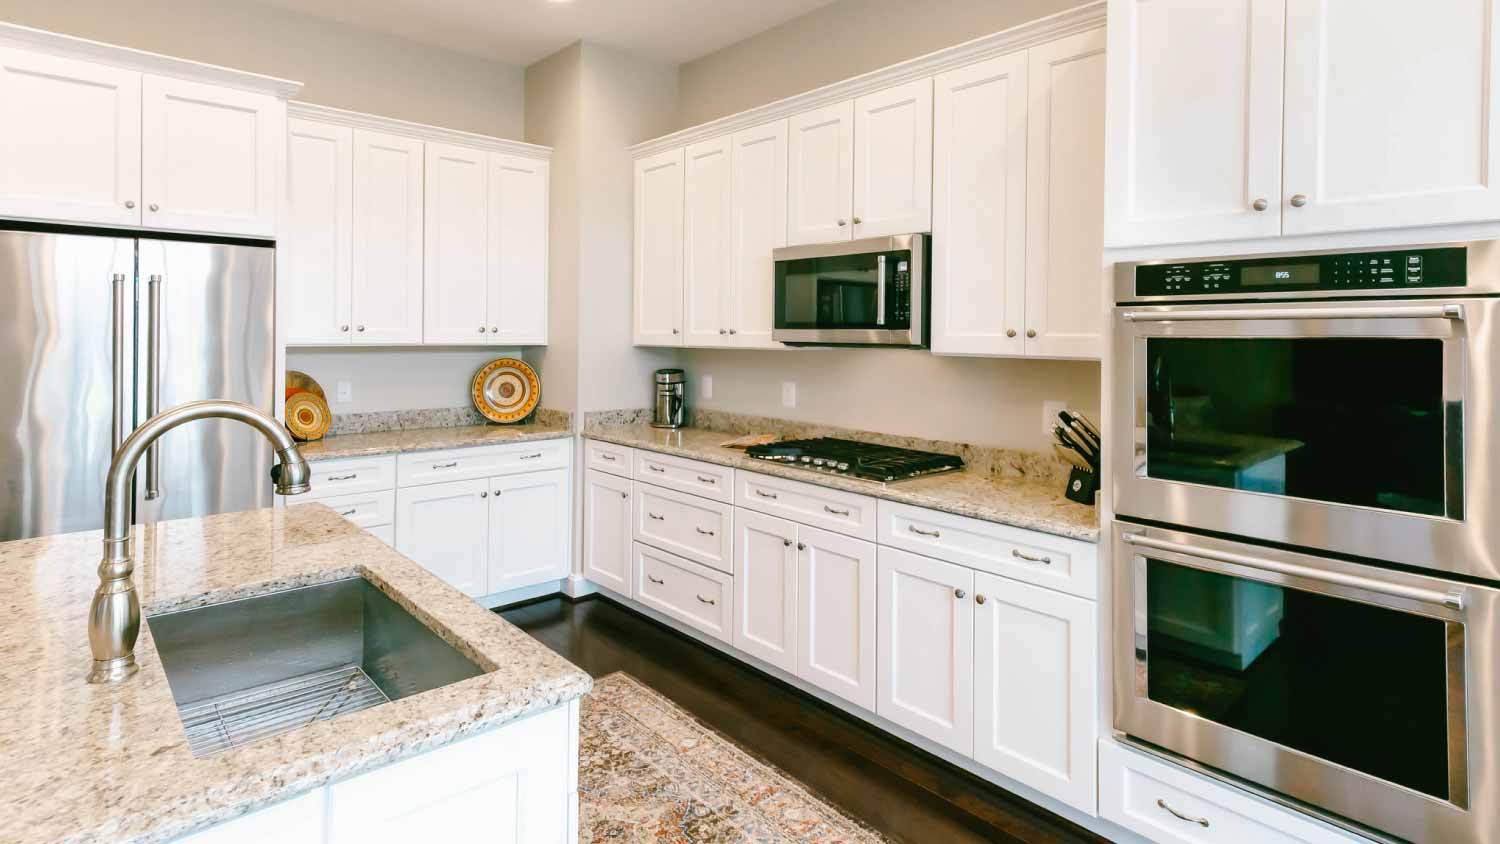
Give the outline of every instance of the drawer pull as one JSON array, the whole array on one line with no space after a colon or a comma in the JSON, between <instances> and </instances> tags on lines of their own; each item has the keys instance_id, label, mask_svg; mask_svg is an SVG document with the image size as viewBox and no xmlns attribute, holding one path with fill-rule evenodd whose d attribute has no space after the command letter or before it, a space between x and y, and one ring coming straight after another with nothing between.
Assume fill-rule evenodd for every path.
<instances>
[{"instance_id":1,"label":"drawer pull","mask_svg":"<svg viewBox=\"0 0 1500 844\"><path fill-rule=\"evenodd\" d=\"M850 516L850 510L846 509L841 510L825 505L824 504L823 508L827 513L839 516Z\"/></svg>"},{"instance_id":2,"label":"drawer pull","mask_svg":"<svg viewBox=\"0 0 1500 844\"><path fill-rule=\"evenodd\" d=\"M616 462L616 456L606 453L600 453L599 456L602 459L609 462Z\"/></svg>"},{"instance_id":3,"label":"drawer pull","mask_svg":"<svg viewBox=\"0 0 1500 844\"><path fill-rule=\"evenodd\" d=\"M527 455L523 455L518 459L523 460L528 460L537 459L543 457L543 453L540 452Z\"/></svg>"},{"instance_id":4,"label":"drawer pull","mask_svg":"<svg viewBox=\"0 0 1500 844\"><path fill-rule=\"evenodd\" d=\"M654 465L648 464L647 469L653 472L660 473L665 473L667 469Z\"/></svg>"},{"instance_id":5,"label":"drawer pull","mask_svg":"<svg viewBox=\"0 0 1500 844\"><path fill-rule=\"evenodd\" d=\"M706 477L699 475L701 476L696 476L698 481L703 483L712 484L716 484L716 479L710 477Z\"/></svg>"},{"instance_id":6,"label":"drawer pull","mask_svg":"<svg viewBox=\"0 0 1500 844\"><path fill-rule=\"evenodd\" d=\"M328 481L339 481L352 480L357 478L357 473L351 473L351 474L336 476L329 476L325 479Z\"/></svg>"},{"instance_id":7,"label":"drawer pull","mask_svg":"<svg viewBox=\"0 0 1500 844\"><path fill-rule=\"evenodd\" d=\"M774 493L769 493L756 488L755 493L758 497L775 500L779 497Z\"/></svg>"},{"instance_id":8,"label":"drawer pull","mask_svg":"<svg viewBox=\"0 0 1500 844\"><path fill-rule=\"evenodd\" d=\"M1166 811L1175 817L1183 821L1200 825L1201 827L1208 828L1210 824L1209 820L1205 818L1195 817L1181 813L1174 809L1162 799L1158 798L1156 802L1157 806Z\"/></svg>"},{"instance_id":9,"label":"drawer pull","mask_svg":"<svg viewBox=\"0 0 1500 844\"><path fill-rule=\"evenodd\" d=\"M713 537L715 534L715 532L711 530L705 530L699 527L694 526L698 534Z\"/></svg>"},{"instance_id":10,"label":"drawer pull","mask_svg":"<svg viewBox=\"0 0 1500 844\"><path fill-rule=\"evenodd\" d=\"M703 596L695 594L695 598L702 603L709 605L716 605L716 601L711 599L704 598Z\"/></svg>"},{"instance_id":11,"label":"drawer pull","mask_svg":"<svg viewBox=\"0 0 1500 844\"><path fill-rule=\"evenodd\" d=\"M654 513L648 512L648 517L653 520L660 521L665 521L665 516Z\"/></svg>"},{"instance_id":12,"label":"drawer pull","mask_svg":"<svg viewBox=\"0 0 1500 844\"><path fill-rule=\"evenodd\" d=\"M354 514L358 512L358 508L356 507L344 511L340 511L339 515L347 517Z\"/></svg>"},{"instance_id":13,"label":"drawer pull","mask_svg":"<svg viewBox=\"0 0 1500 844\"><path fill-rule=\"evenodd\" d=\"M459 465L457 461L441 464L433 464L431 469L436 470L454 468Z\"/></svg>"},{"instance_id":14,"label":"drawer pull","mask_svg":"<svg viewBox=\"0 0 1500 844\"><path fill-rule=\"evenodd\" d=\"M934 538L940 538L940 531L935 530L931 531L921 529L913 525L908 525L909 532L919 535Z\"/></svg>"},{"instance_id":15,"label":"drawer pull","mask_svg":"<svg viewBox=\"0 0 1500 844\"><path fill-rule=\"evenodd\" d=\"M1047 565L1051 565L1052 561L1050 557L1037 557L1026 554L1014 548L1012 552L1013 557L1026 561L1036 563Z\"/></svg>"},{"instance_id":16,"label":"drawer pull","mask_svg":"<svg viewBox=\"0 0 1500 844\"><path fill-rule=\"evenodd\" d=\"M664 579L659 579L653 576L648 574L647 576L649 581L663 586L665 582Z\"/></svg>"}]
</instances>

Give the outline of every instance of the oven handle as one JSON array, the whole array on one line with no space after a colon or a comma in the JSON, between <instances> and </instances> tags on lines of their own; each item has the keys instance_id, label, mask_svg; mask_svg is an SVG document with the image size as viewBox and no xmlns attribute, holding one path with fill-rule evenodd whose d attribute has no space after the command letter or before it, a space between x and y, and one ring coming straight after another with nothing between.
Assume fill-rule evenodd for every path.
<instances>
[{"instance_id":1,"label":"oven handle","mask_svg":"<svg viewBox=\"0 0 1500 844\"><path fill-rule=\"evenodd\" d=\"M1464 307L1458 303L1426 306L1360 307L1350 308L1280 308L1184 311L1124 311L1122 317L1126 322L1207 321L1241 321L1339 319L1446 319L1460 321L1465 319Z\"/></svg>"},{"instance_id":2,"label":"oven handle","mask_svg":"<svg viewBox=\"0 0 1500 844\"><path fill-rule=\"evenodd\" d=\"M1160 551L1176 553L1340 585L1432 605L1439 605L1462 611L1464 606L1463 594L1457 591L1445 592L1385 582L1352 574L1325 571L1305 566L1280 562L1253 556L1209 549L1154 538L1138 533L1126 533L1121 537L1129 544Z\"/></svg>"}]
</instances>

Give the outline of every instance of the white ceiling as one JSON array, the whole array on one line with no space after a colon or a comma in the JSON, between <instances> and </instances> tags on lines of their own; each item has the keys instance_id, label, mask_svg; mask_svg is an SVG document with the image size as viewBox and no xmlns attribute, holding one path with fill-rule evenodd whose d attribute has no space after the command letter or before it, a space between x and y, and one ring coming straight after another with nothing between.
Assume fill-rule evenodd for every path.
<instances>
[{"instance_id":1,"label":"white ceiling","mask_svg":"<svg viewBox=\"0 0 1500 844\"><path fill-rule=\"evenodd\" d=\"M689 61L833 2L829 0L359 0L261 0L266 3L313 16L516 65L528 65L581 38L675 64Z\"/></svg>"}]
</instances>

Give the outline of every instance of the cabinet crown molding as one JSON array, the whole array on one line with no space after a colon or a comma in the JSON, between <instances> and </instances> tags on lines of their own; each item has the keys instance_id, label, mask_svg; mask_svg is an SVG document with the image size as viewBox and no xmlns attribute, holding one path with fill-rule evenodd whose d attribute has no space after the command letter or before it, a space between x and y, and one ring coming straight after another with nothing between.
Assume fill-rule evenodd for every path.
<instances>
[{"instance_id":1,"label":"cabinet crown molding","mask_svg":"<svg viewBox=\"0 0 1500 844\"><path fill-rule=\"evenodd\" d=\"M413 138L417 140L450 144L533 159L550 160L553 151L550 147L462 131L298 101L288 103L288 117L315 121Z\"/></svg>"},{"instance_id":2,"label":"cabinet crown molding","mask_svg":"<svg viewBox=\"0 0 1500 844\"><path fill-rule=\"evenodd\" d=\"M152 74L275 96L285 100L294 96L304 87L301 82L164 55L9 23L0 22L0 46L7 46Z\"/></svg>"},{"instance_id":3,"label":"cabinet crown molding","mask_svg":"<svg viewBox=\"0 0 1500 844\"><path fill-rule=\"evenodd\" d=\"M640 158L791 116L824 106L852 99L900 84L932 76L997 56L1021 50L1104 25L1106 17L1105 0L1094 0L1077 7L912 59L764 105L637 144L629 149L633 157Z\"/></svg>"}]
</instances>

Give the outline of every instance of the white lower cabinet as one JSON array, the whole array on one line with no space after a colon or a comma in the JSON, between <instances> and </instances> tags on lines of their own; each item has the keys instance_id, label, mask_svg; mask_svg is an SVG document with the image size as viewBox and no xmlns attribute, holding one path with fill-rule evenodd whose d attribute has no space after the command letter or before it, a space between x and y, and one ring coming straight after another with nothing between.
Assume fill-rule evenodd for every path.
<instances>
[{"instance_id":1,"label":"white lower cabinet","mask_svg":"<svg viewBox=\"0 0 1500 844\"><path fill-rule=\"evenodd\" d=\"M633 556L636 600L726 643L732 642L732 579L729 575L636 541Z\"/></svg>"},{"instance_id":2,"label":"white lower cabinet","mask_svg":"<svg viewBox=\"0 0 1500 844\"><path fill-rule=\"evenodd\" d=\"M792 674L798 672L797 587L798 573L797 524L741 508L735 513L734 548L734 646Z\"/></svg>"},{"instance_id":3,"label":"white lower cabinet","mask_svg":"<svg viewBox=\"0 0 1500 844\"><path fill-rule=\"evenodd\" d=\"M668 489L638 483L635 489L633 535L636 540L687 558L726 573L732 573L732 506Z\"/></svg>"},{"instance_id":4,"label":"white lower cabinet","mask_svg":"<svg viewBox=\"0 0 1500 844\"><path fill-rule=\"evenodd\" d=\"M872 543L815 528L798 525L798 630L799 646L798 677L869 710L874 710L877 690L876 641L877 616L876 546Z\"/></svg>"},{"instance_id":5,"label":"white lower cabinet","mask_svg":"<svg viewBox=\"0 0 1500 844\"><path fill-rule=\"evenodd\" d=\"M237 819L176 840L175 844L261 844L272 841L282 844L321 844L324 840L324 820L326 812L327 789L318 789L287 801L245 815Z\"/></svg>"},{"instance_id":6,"label":"white lower cabinet","mask_svg":"<svg viewBox=\"0 0 1500 844\"><path fill-rule=\"evenodd\" d=\"M590 581L628 597L634 596L631 559L631 480L589 468L586 473L583 500L585 523L583 557L584 574Z\"/></svg>"},{"instance_id":7,"label":"white lower cabinet","mask_svg":"<svg viewBox=\"0 0 1500 844\"><path fill-rule=\"evenodd\" d=\"M878 619L879 687L877 711L881 716L966 755L973 751L974 572L967 568L881 546L879 553Z\"/></svg>"},{"instance_id":8,"label":"white lower cabinet","mask_svg":"<svg viewBox=\"0 0 1500 844\"><path fill-rule=\"evenodd\" d=\"M486 478L399 489L397 493L397 550L466 594L476 596L487 594L487 552L490 541L489 528L489 482Z\"/></svg>"},{"instance_id":9,"label":"white lower cabinet","mask_svg":"<svg viewBox=\"0 0 1500 844\"><path fill-rule=\"evenodd\" d=\"M974 757L979 763L1092 814L1095 802L1095 735L1097 622L1094 602L977 571L974 576Z\"/></svg>"},{"instance_id":10,"label":"white lower cabinet","mask_svg":"<svg viewBox=\"0 0 1500 844\"><path fill-rule=\"evenodd\" d=\"M568 469L556 470L505 476L490 479L489 548L486 593L492 594L568 576L567 537L571 529Z\"/></svg>"}]
</instances>

